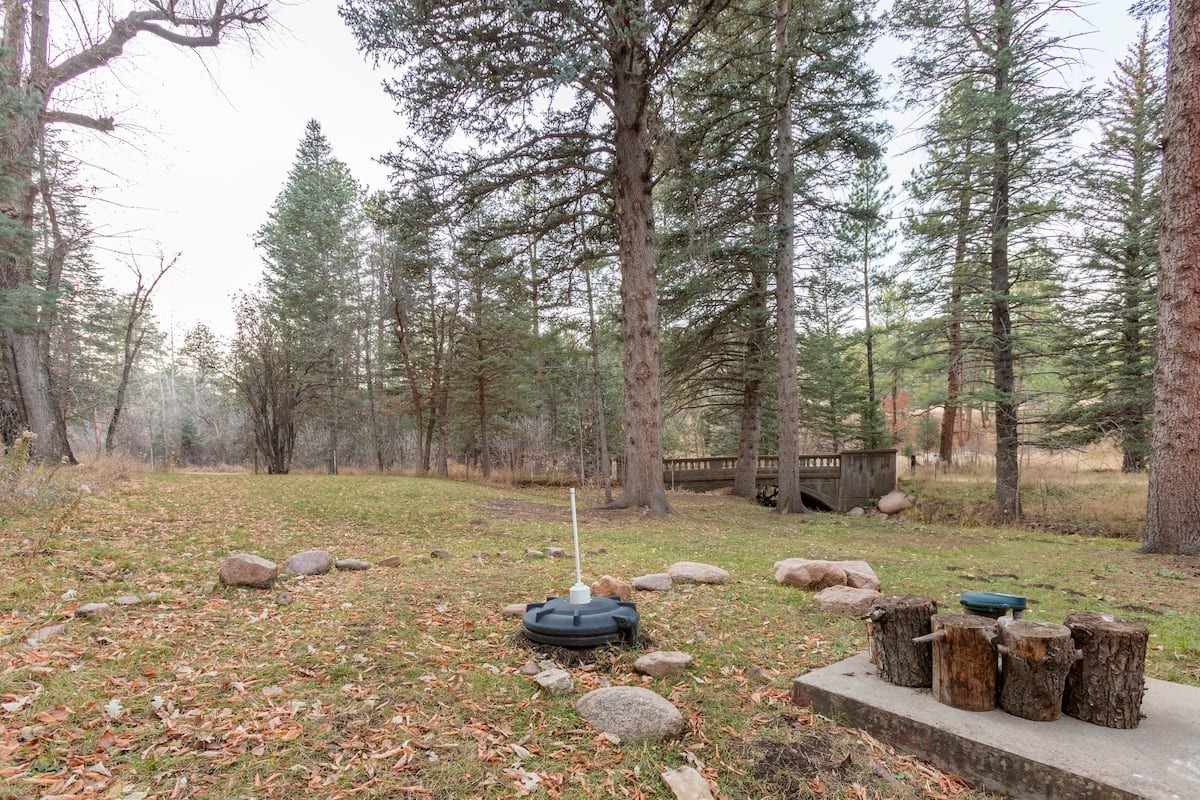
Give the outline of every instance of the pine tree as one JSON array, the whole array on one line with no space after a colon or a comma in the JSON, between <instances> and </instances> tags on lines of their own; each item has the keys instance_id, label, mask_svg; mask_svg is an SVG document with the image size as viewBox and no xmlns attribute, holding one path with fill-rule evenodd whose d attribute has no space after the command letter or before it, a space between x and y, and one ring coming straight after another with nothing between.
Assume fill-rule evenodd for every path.
<instances>
[{"instance_id":1,"label":"pine tree","mask_svg":"<svg viewBox=\"0 0 1200 800\"><path fill-rule=\"evenodd\" d=\"M1058 210L1054 192L1070 172L1070 138L1086 110L1086 91L1059 88L1058 77L1068 60L1058 39L1046 30L1050 17L1072 11L1071 0L968 0L965 4L943 0L902 0L893 10L905 36L913 40L912 55L902 59L908 78L910 95L928 99L964 85L968 89L969 118L977 127L971 137L978 143L979 175L986 178L987 297L990 308L989 351L993 382L991 397L995 409L997 517L1011 524L1020 518L1019 442L1018 413L1022 401L1017 388L1018 327L1023 299L1014 289L1024 276L1023 262L1041 271L1049 262L1042 242L1044 222Z\"/></svg>"},{"instance_id":2,"label":"pine tree","mask_svg":"<svg viewBox=\"0 0 1200 800\"><path fill-rule=\"evenodd\" d=\"M317 121L309 120L283 189L255 239L263 255L266 310L273 316L273 326L291 342L290 356L299 360L293 368L324 390L323 427L327 433L327 470L336 474L338 467L338 443L346 401L343 392L351 350L357 345L345 335L355 329L351 299L352 274L360 268L361 244L360 190L345 164L334 157Z\"/></svg>"},{"instance_id":3,"label":"pine tree","mask_svg":"<svg viewBox=\"0 0 1200 800\"><path fill-rule=\"evenodd\" d=\"M1160 61L1146 26L1140 35L1110 81L1101 112L1102 137L1087 155L1089 168L1082 182L1078 214L1084 233L1079 243L1084 253L1078 269L1078 304L1068 308L1063 368L1069 406L1052 420L1059 430L1055 442L1079 445L1109 438L1119 442L1123 472L1144 471L1149 456L1151 387L1154 359L1155 294L1158 263L1158 232L1161 210L1160 184L1163 104Z\"/></svg>"},{"instance_id":4,"label":"pine tree","mask_svg":"<svg viewBox=\"0 0 1200 800\"><path fill-rule=\"evenodd\" d=\"M890 252L894 237L889 227L889 207L893 199L892 191L884 187L887 177L887 168L881 159L861 161L851 187L848 210L836 230L839 247L838 257L854 268L861 277L857 302L863 313L864 368L866 379L866 391L860 403L859 418L859 437L864 447L871 449L881 448L889 443L877 389L875 354L875 332L872 319L872 291L878 261Z\"/></svg>"}]
</instances>

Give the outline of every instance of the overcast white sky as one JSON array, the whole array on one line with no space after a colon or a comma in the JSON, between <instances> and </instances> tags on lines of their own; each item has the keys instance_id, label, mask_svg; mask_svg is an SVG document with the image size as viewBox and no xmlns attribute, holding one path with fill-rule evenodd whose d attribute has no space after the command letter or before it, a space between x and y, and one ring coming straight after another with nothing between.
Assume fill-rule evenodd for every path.
<instances>
[{"instance_id":1,"label":"overcast white sky","mask_svg":"<svg viewBox=\"0 0 1200 800\"><path fill-rule=\"evenodd\" d=\"M387 170L374 161L401 137L404 125L380 86L381 78L356 51L354 40L337 15L335 0L311 0L282 7L273 29L253 53L237 42L201 53L186 51L148 37L130 49L104 82L105 107L115 113L122 129L116 137L86 135L84 154L100 190L89 214L104 236L99 255L117 289L132 289L132 277L123 267L132 251L147 270L157 267L157 253L182 254L177 266L155 293L155 306L162 322L186 328L202 320L221 333L232 332L231 295L254 285L260 274L260 260L251 240L282 187L308 119L318 119L338 158L347 163L356 179L374 189L386 187Z\"/></svg>"},{"instance_id":2,"label":"overcast white sky","mask_svg":"<svg viewBox=\"0 0 1200 800\"><path fill-rule=\"evenodd\" d=\"M116 290L132 289L132 277L123 267L135 256L147 271L156 267L158 252L181 255L178 265L157 291L154 304L162 324L184 329L201 320L225 336L232 332L231 296L255 284L262 271L252 239L282 187L308 118L319 120L336 156L348 164L356 179L373 189L387 187L387 171L374 160L391 149L405 126L380 86L382 76L366 64L336 12L336 0L299 0L281 8L274 28L252 53L236 44L199 54L148 38L127 49L119 64L103 79L104 110L115 113L122 129L116 137L84 134L81 153L99 190L89 213L102 234L98 256ZM1102 0L1083 11L1098 33L1079 42L1093 49L1087 56L1102 82L1139 27L1126 16L1126 0ZM908 162L893 167L893 177L906 177ZM888 69L890 56L879 54L877 68Z\"/></svg>"}]
</instances>

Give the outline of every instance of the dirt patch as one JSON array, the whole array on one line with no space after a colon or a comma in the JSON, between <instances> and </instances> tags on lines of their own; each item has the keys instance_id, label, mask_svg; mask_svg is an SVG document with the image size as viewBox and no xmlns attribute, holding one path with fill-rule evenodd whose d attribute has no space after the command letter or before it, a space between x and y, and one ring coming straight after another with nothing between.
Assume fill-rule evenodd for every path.
<instances>
[{"instance_id":1,"label":"dirt patch","mask_svg":"<svg viewBox=\"0 0 1200 800\"><path fill-rule=\"evenodd\" d=\"M475 507L492 517L500 517L553 522L570 522L570 508L554 504L512 499L495 498L475 502ZM576 516L579 524L600 523L607 525L634 524L642 521L653 514L645 509L608 509L592 507L577 507Z\"/></svg>"},{"instance_id":2,"label":"dirt patch","mask_svg":"<svg viewBox=\"0 0 1200 800\"><path fill-rule=\"evenodd\" d=\"M592 664L599 672L628 671L628 665L625 660L630 647L613 644L587 648L567 648L535 642L525 636L521 629L512 635L512 643L519 648L528 650L538 658L549 660L563 667L572 667ZM646 634L639 634L632 647L642 650L655 649L655 641Z\"/></svg>"}]
</instances>

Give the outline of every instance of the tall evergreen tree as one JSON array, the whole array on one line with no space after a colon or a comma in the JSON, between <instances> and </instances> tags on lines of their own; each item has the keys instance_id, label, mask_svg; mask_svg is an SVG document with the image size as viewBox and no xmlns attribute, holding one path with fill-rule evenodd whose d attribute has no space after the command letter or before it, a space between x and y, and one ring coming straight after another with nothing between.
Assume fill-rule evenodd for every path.
<instances>
[{"instance_id":1,"label":"tall evergreen tree","mask_svg":"<svg viewBox=\"0 0 1200 800\"><path fill-rule=\"evenodd\" d=\"M290 354L301 361L294 367L323 388L322 426L327 433L326 459L328 472L337 473L339 437L347 400L344 396L350 349L356 345L347 335L354 330L350 288L354 282L351 274L361 267L361 191L344 163L335 158L317 120L308 121L292 167L265 224L259 230L255 240L263 255L266 310L274 317L275 327L292 342Z\"/></svg>"},{"instance_id":2,"label":"tall evergreen tree","mask_svg":"<svg viewBox=\"0 0 1200 800\"><path fill-rule=\"evenodd\" d=\"M611 195L621 269L623 371L625 378L625 482L615 505L670 512L662 476L662 409L652 187L656 170L657 94L678 57L727 0L673 1L650 6L626 1L588 3L541 0L518 5L496 4L483 0L401 4L378 0L346 0L340 10L364 50L402 71L389 89L410 113L419 132L441 146L458 134L475 137L474 151L452 170L474 194L510 187L535 175L581 175L592 187L598 175Z\"/></svg>"},{"instance_id":3,"label":"tall evergreen tree","mask_svg":"<svg viewBox=\"0 0 1200 800\"><path fill-rule=\"evenodd\" d=\"M913 41L912 55L902 59L908 76L910 95L928 99L965 84L970 90L971 117L976 123L981 176L986 176L988 297L990 309L989 345L993 384L991 397L995 410L996 511L1001 521L1011 523L1020 518L1019 444L1017 374L1018 332L1014 326L1014 286L1022 275L1020 259L1023 246L1035 259L1045 263L1045 251L1032 241L1040 236L1039 228L1057 208L1052 189L1063 181L1070 163L1070 138L1086 111L1085 90L1060 88L1058 77L1071 57L1062 50L1062 39L1049 33L1048 22L1057 13L1070 13L1072 0L969 0L963 4L946 0L901 0L893 10L902 34Z\"/></svg>"},{"instance_id":4,"label":"tall evergreen tree","mask_svg":"<svg viewBox=\"0 0 1200 800\"><path fill-rule=\"evenodd\" d=\"M1151 390L1154 359L1154 313L1161 204L1160 188L1163 88L1160 76L1162 66L1147 25L1109 82L1101 112L1102 137L1088 153L1088 170L1082 181L1078 213L1084 233L1079 243L1084 253L1078 271L1078 304L1069 310L1063 371L1069 406L1053 419L1060 431L1055 440L1075 444L1111 439L1120 444L1123 472L1144 471L1149 457Z\"/></svg>"},{"instance_id":5,"label":"tall evergreen tree","mask_svg":"<svg viewBox=\"0 0 1200 800\"><path fill-rule=\"evenodd\" d=\"M890 205L893 200L892 192L884 185L887 179L887 169L881 158L860 161L852 184L847 212L838 226L836 233L839 245L837 257L856 270L860 291L858 297L863 319L864 368L866 379L866 391L861 401L859 412L859 437L864 447L871 449L880 448L889 443L877 388L872 292L879 261L891 251L894 236L889 226Z\"/></svg>"}]
</instances>

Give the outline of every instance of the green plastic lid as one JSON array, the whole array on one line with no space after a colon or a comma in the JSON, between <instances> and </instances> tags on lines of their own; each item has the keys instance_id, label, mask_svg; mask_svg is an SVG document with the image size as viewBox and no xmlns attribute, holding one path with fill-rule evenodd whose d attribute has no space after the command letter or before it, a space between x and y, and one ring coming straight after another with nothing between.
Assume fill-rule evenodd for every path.
<instances>
[{"instance_id":1,"label":"green plastic lid","mask_svg":"<svg viewBox=\"0 0 1200 800\"><path fill-rule=\"evenodd\" d=\"M990 592L969 591L961 593L960 604L970 609L987 612L1022 611L1026 609L1026 598L1022 596Z\"/></svg>"}]
</instances>

